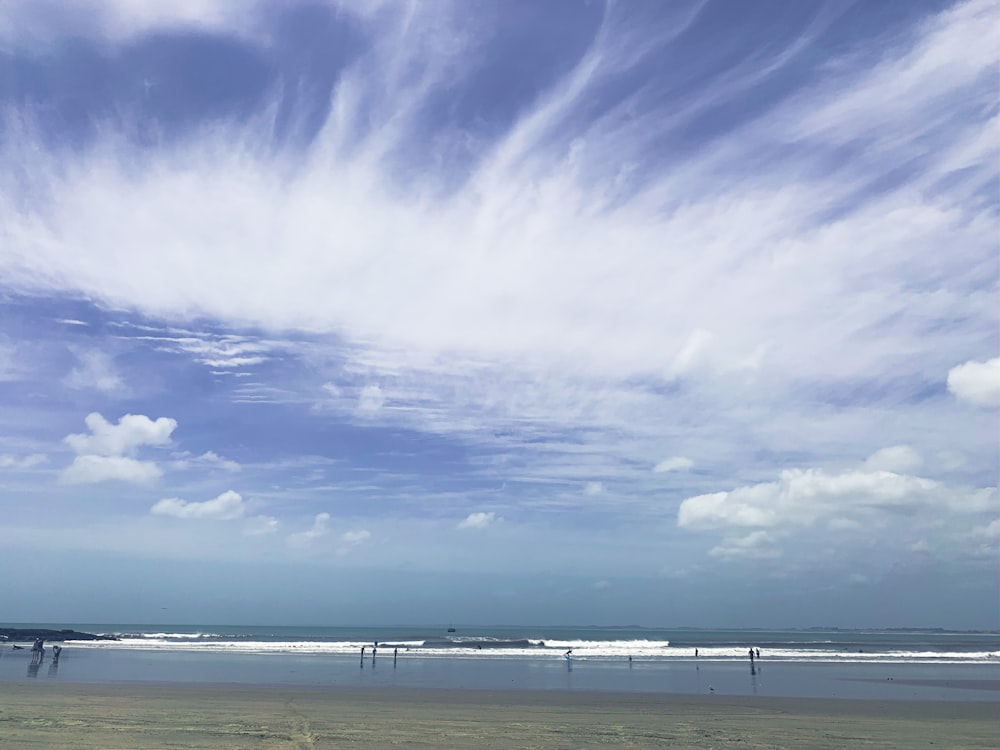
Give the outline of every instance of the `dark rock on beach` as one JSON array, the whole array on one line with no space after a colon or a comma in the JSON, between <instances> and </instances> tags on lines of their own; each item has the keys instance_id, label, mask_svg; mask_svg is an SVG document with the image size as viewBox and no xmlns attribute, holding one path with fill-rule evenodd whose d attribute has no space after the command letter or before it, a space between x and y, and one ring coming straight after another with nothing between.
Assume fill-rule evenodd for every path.
<instances>
[{"instance_id":1,"label":"dark rock on beach","mask_svg":"<svg viewBox=\"0 0 1000 750\"><path fill-rule=\"evenodd\" d=\"M33 641L38 638L54 642L88 640L86 641L103 640L119 640L112 636L98 635L67 629L60 630L29 628L0 628L0 640L11 642L22 641Z\"/></svg>"}]
</instances>

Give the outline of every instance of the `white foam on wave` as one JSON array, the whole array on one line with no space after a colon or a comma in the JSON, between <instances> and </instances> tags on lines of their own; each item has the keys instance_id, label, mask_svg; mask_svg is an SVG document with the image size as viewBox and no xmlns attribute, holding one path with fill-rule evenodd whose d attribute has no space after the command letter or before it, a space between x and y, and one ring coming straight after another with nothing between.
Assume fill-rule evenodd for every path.
<instances>
[{"instance_id":1,"label":"white foam on wave","mask_svg":"<svg viewBox=\"0 0 1000 750\"><path fill-rule=\"evenodd\" d=\"M625 659L676 662L695 661L694 647L671 647L668 641L611 641L547 640L528 647L486 648L424 645L424 641L396 641L378 646L379 655L391 655L394 648L410 656L425 658L529 659L560 658L568 650L575 658L597 660ZM157 651L183 651L201 653L330 655L359 655L363 646L369 658L372 654L373 641L315 641L189 640L179 640L171 635L152 634L113 641L67 641L75 647L94 649L115 649ZM949 652L927 651L854 651L807 648L763 650L759 662L917 663L932 664L957 664L996 663L1000 660L1000 651ZM699 647L698 661L734 662L748 660L747 648L738 647L710 647Z\"/></svg>"}]
</instances>

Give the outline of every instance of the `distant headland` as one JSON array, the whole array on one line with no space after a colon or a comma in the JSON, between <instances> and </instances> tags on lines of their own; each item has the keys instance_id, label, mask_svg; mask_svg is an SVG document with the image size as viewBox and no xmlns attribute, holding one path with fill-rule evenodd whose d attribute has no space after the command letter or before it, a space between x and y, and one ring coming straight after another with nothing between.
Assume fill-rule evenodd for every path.
<instances>
[{"instance_id":1,"label":"distant headland","mask_svg":"<svg viewBox=\"0 0 1000 750\"><path fill-rule=\"evenodd\" d=\"M77 631L70 629L59 630L36 628L0 628L0 640L11 641L31 641L40 638L46 641L54 641L58 642L70 640L76 641L119 640L115 636L99 635Z\"/></svg>"}]
</instances>

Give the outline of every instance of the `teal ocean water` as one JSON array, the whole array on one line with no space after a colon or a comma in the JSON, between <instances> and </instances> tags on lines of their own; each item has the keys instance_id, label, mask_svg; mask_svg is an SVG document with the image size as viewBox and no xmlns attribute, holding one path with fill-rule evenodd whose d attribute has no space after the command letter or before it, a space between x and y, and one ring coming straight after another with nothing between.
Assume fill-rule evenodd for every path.
<instances>
[{"instance_id":1,"label":"teal ocean water","mask_svg":"<svg viewBox=\"0 0 1000 750\"><path fill-rule=\"evenodd\" d=\"M867 698L902 698L995 701L1000 695L1000 634L943 631L729 630L535 626L499 627L461 625L378 627L300 627L37 623L13 625L73 629L115 637L115 641L67 642L57 663L50 649L40 663L32 663L29 649L13 650L13 644L0 646L0 680L50 679L84 682L129 681L492 689L550 689Z\"/></svg>"}]
</instances>

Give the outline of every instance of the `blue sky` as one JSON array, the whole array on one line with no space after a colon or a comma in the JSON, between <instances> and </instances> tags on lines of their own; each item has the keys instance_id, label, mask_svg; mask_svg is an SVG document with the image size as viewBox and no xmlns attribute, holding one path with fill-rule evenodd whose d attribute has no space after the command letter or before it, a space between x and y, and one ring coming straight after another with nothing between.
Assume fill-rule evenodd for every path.
<instances>
[{"instance_id":1,"label":"blue sky","mask_svg":"<svg viewBox=\"0 0 1000 750\"><path fill-rule=\"evenodd\" d=\"M0 13L0 533L6 575L0 585L8 620L293 623L539 623L995 627L998 620L998 281L997 10L993 2L710 2L146 3L8 2Z\"/></svg>"}]
</instances>

